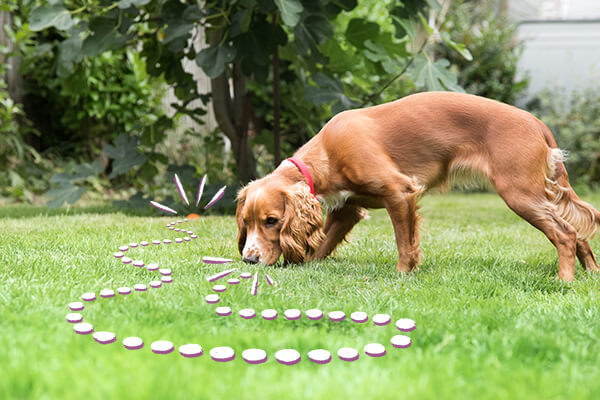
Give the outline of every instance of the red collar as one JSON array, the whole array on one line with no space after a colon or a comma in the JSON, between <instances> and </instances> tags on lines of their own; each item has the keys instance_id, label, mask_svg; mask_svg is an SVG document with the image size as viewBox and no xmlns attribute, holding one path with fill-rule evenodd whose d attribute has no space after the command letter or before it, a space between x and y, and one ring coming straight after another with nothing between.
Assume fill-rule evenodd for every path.
<instances>
[{"instance_id":1,"label":"red collar","mask_svg":"<svg viewBox=\"0 0 600 400\"><path fill-rule=\"evenodd\" d=\"M310 173L308 168L305 163L303 163L300 159L292 157L291 158L287 158L286 160L294 164L299 170L305 178L310 188L312 194L316 197L315 191L314 188L313 180Z\"/></svg>"}]
</instances>

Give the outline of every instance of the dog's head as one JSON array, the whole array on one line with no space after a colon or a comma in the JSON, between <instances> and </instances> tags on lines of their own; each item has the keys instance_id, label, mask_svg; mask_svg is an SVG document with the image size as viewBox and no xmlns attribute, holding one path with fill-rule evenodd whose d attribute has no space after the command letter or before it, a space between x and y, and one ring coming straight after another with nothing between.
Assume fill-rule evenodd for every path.
<instances>
[{"instance_id":1,"label":"dog's head","mask_svg":"<svg viewBox=\"0 0 600 400\"><path fill-rule=\"evenodd\" d=\"M238 228L238 248L244 261L251 263L262 263L268 265L274 264L282 253L286 262L300 263L312 255L324 240L324 235L322 231L323 221L321 206L317 199L312 195L308 186L302 182L291 184L275 176L269 176L251 183L239 191L236 217Z\"/></svg>"}]
</instances>

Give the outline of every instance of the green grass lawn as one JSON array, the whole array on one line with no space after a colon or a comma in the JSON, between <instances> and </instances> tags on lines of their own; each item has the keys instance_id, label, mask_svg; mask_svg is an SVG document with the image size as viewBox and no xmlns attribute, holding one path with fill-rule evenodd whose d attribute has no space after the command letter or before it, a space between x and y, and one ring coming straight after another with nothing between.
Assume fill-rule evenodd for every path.
<instances>
[{"instance_id":1,"label":"green grass lawn","mask_svg":"<svg viewBox=\"0 0 600 400\"><path fill-rule=\"evenodd\" d=\"M116 332L118 342L101 346L90 337L75 334L65 319L70 301L79 301L83 292L150 282L159 274L120 264L112 255L121 244L180 236L164 226L172 218L127 216L106 207L49 212L42 208L15 206L0 208L0 398L87 399L181 398L237 399L376 398L500 398L555 399L600 398L600 276L590 276L577 265L576 281L567 285L557 281L557 255L545 237L511 212L497 196L489 194L426 196L422 201L421 243L425 259L419 273L401 277L395 270L396 250L390 221L384 211L375 211L351 233L351 240L330 259L287 268L254 267L240 263L235 241L236 225L233 217L206 217L186 225L200 237L191 243L154 246L130 251L132 257L173 269L173 283L154 290L87 303L83 318L97 329ZM233 307L234 315L219 318L203 298L212 291L205 277L230 266L208 266L200 261L203 256L231 257L239 271L267 272L280 284L273 290L262 281L257 298L250 295L250 281L222 293L222 302ZM391 314L393 323L385 327L350 322L310 321L305 317L292 323L281 316L286 308L314 309ZM154 355L149 344L163 338L176 344L200 343L206 354L193 360L177 354ZM393 321L403 317L415 319L418 328L409 334L414 344L408 349L394 349L388 341L397 333ZM278 309L280 316L276 321L242 320L235 312L245 307ZM233 347L238 357L228 364L211 361L208 350L222 344ZM274 352L283 348L295 348L302 354L302 362L291 367L275 362ZM266 350L270 359L263 365L247 365L241 358L242 350L255 347ZM332 351L332 363L319 366L308 361L307 352L318 347ZM385 344L388 354L382 358L369 358L361 350L369 341ZM339 347L359 348L362 357L356 362L343 362L334 355ZM120 341L129 335L144 338L145 348L135 351L125 350ZM585 198L600 208L600 194ZM592 239L592 246L600 257L600 240Z\"/></svg>"}]
</instances>

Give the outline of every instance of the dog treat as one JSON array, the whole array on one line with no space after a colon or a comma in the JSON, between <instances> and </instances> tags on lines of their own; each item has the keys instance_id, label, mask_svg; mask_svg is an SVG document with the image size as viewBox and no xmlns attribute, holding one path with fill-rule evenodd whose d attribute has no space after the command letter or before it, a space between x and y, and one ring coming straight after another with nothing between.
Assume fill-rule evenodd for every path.
<instances>
[{"instance_id":1,"label":"dog treat","mask_svg":"<svg viewBox=\"0 0 600 400\"><path fill-rule=\"evenodd\" d=\"M165 283L172 283L172 277L170 276L162 276L161 279L162 282Z\"/></svg>"},{"instance_id":2,"label":"dog treat","mask_svg":"<svg viewBox=\"0 0 600 400\"><path fill-rule=\"evenodd\" d=\"M415 321L411 319L400 319L396 321L396 326L398 330L406 332L409 332L415 329L416 327Z\"/></svg>"},{"instance_id":3,"label":"dog treat","mask_svg":"<svg viewBox=\"0 0 600 400\"><path fill-rule=\"evenodd\" d=\"M302 360L299 352L293 349L284 349L276 352L275 357L278 362L285 365L293 365L298 363Z\"/></svg>"},{"instance_id":4,"label":"dog treat","mask_svg":"<svg viewBox=\"0 0 600 400\"><path fill-rule=\"evenodd\" d=\"M135 350L140 349L142 348L144 344L142 339L138 337L128 337L124 339L123 339L122 343L125 348L131 350Z\"/></svg>"},{"instance_id":5,"label":"dog treat","mask_svg":"<svg viewBox=\"0 0 600 400\"><path fill-rule=\"evenodd\" d=\"M213 282L222 278L230 274L236 270L235 268L220 272L207 278L207 281L212 282Z\"/></svg>"},{"instance_id":6,"label":"dog treat","mask_svg":"<svg viewBox=\"0 0 600 400\"><path fill-rule=\"evenodd\" d=\"M169 213L176 214L178 213L174 210L168 207L156 202L152 201L149 202L156 208L162 211L168 212Z\"/></svg>"},{"instance_id":7,"label":"dog treat","mask_svg":"<svg viewBox=\"0 0 600 400\"><path fill-rule=\"evenodd\" d=\"M230 307L217 307L216 310L216 314L220 316L227 316L232 314L232 311Z\"/></svg>"},{"instance_id":8,"label":"dog treat","mask_svg":"<svg viewBox=\"0 0 600 400\"><path fill-rule=\"evenodd\" d=\"M385 355L386 351L384 346L378 343L370 343L364 346L364 353L372 357L380 357Z\"/></svg>"},{"instance_id":9,"label":"dog treat","mask_svg":"<svg viewBox=\"0 0 600 400\"><path fill-rule=\"evenodd\" d=\"M396 335L391 338L391 343L394 347L399 348L407 348L411 346L412 342L410 338L410 337L403 335Z\"/></svg>"},{"instance_id":10,"label":"dog treat","mask_svg":"<svg viewBox=\"0 0 600 400\"><path fill-rule=\"evenodd\" d=\"M209 354L214 361L219 362L226 362L231 361L235 359L235 352L231 347L223 346L221 347L216 347L210 350Z\"/></svg>"},{"instance_id":11,"label":"dog treat","mask_svg":"<svg viewBox=\"0 0 600 400\"><path fill-rule=\"evenodd\" d=\"M88 323L78 323L73 326L74 330L77 334L86 335L92 333L94 330L92 325Z\"/></svg>"},{"instance_id":12,"label":"dog treat","mask_svg":"<svg viewBox=\"0 0 600 400\"><path fill-rule=\"evenodd\" d=\"M149 242L145 241L142 241L141 243L140 241L140 245L145 247L149 245Z\"/></svg>"},{"instance_id":13,"label":"dog treat","mask_svg":"<svg viewBox=\"0 0 600 400\"><path fill-rule=\"evenodd\" d=\"M160 245L161 243L161 241L159 240L152 240L152 244L156 245Z\"/></svg>"},{"instance_id":14,"label":"dog treat","mask_svg":"<svg viewBox=\"0 0 600 400\"><path fill-rule=\"evenodd\" d=\"M117 292L122 295L129 295L131 292L131 288L127 287L121 287L117 289Z\"/></svg>"},{"instance_id":15,"label":"dog treat","mask_svg":"<svg viewBox=\"0 0 600 400\"><path fill-rule=\"evenodd\" d=\"M123 257L121 260L123 264L130 264L132 261L132 259L128 257Z\"/></svg>"},{"instance_id":16,"label":"dog treat","mask_svg":"<svg viewBox=\"0 0 600 400\"><path fill-rule=\"evenodd\" d=\"M220 300L219 296L216 294L210 294L205 297L207 303L212 304L218 303Z\"/></svg>"},{"instance_id":17,"label":"dog treat","mask_svg":"<svg viewBox=\"0 0 600 400\"><path fill-rule=\"evenodd\" d=\"M120 252L124 252L128 251L129 247L126 245L122 245L124 246L120 246L119 249Z\"/></svg>"},{"instance_id":18,"label":"dog treat","mask_svg":"<svg viewBox=\"0 0 600 400\"><path fill-rule=\"evenodd\" d=\"M363 312L353 312L351 315L352 322L353 321L357 323L363 323L367 321L368 320L368 316L367 313Z\"/></svg>"},{"instance_id":19,"label":"dog treat","mask_svg":"<svg viewBox=\"0 0 600 400\"><path fill-rule=\"evenodd\" d=\"M207 209L213 205L217 202L223 197L225 192L226 186L221 187L209 202L204 208L205 209Z\"/></svg>"},{"instance_id":20,"label":"dog treat","mask_svg":"<svg viewBox=\"0 0 600 400\"><path fill-rule=\"evenodd\" d=\"M252 364L258 364L263 363L267 361L267 355L265 351L261 349L257 349L251 348L253 349L247 349L242 352L242 357L247 363Z\"/></svg>"},{"instance_id":21,"label":"dog treat","mask_svg":"<svg viewBox=\"0 0 600 400\"><path fill-rule=\"evenodd\" d=\"M181 198L184 200L185 204L189 206L189 202L185 193L184 189L178 176L176 175L178 174L174 174L174 182Z\"/></svg>"},{"instance_id":22,"label":"dog treat","mask_svg":"<svg viewBox=\"0 0 600 400\"><path fill-rule=\"evenodd\" d=\"M82 298L84 301L88 301L88 302L96 300L96 296L95 293L91 292L87 292L87 293L82 294Z\"/></svg>"},{"instance_id":23,"label":"dog treat","mask_svg":"<svg viewBox=\"0 0 600 400\"><path fill-rule=\"evenodd\" d=\"M130 243L129 246L130 248L134 248L138 247L138 244L136 243Z\"/></svg>"},{"instance_id":24,"label":"dog treat","mask_svg":"<svg viewBox=\"0 0 600 400\"><path fill-rule=\"evenodd\" d=\"M82 302L72 302L67 306L73 311L80 311L84 309L84 306Z\"/></svg>"},{"instance_id":25,"label":"dog treat","mask_svg":"<svg viewBox=\"0 0 600 400\"><path fill-rule=\"evenodd\" d=\"M330 320L335 321L343 321L346 317L345 313L342 311L333 311L328 314Z\"/></svg>"},{"instance_id":26,"label":"dog treat","mask_svg":"<svg viewBox=\"0 0 600 400\"><path fill-rule=\"evenodd\" d=\"M179 353L183 356L189 358L199 357L199 356L203 355L203 351L202 347L198 344L187 344L180 346L178 349Z\"/></svg>"},{"instance_id":27,"label":"dog treat","mask_svg":"<svg viewBox=\"0 0 600 400\"><path fill-rule=\"evenodd\" d=\"M189 242L191 239L188 237L184 237L183 240L187 242Z\"/></svg>"},{"instance_id":28,"label":"dog treat","mask_svg":"<svg viewBox=\"0 0 600 400\"><path fill-rule=\"evenodd\" d=\"M172 352L174 350L174 346L172 342L164 340L160 340L158 341L154 341L151 345L151 350L156 354L168 354Z\"/></svg>"},{"instance_id":29,"label":"dog treat","mask_svg":"<svg viewBox=\"0 0 600 400\"><path fill-rule=\"evenodd\" d=\"M296 320L300 318L301 318L302 314L300 310L296 309L289 309L284 311L284 316L289 320Z\"/></svg>"},{"instance_id":30,"label":"dog treat","mask_svg":"<svg viewBox=\"0 0 600 400\"><path fill-rule=\"evenodd\" d=\"M166 268L163 268L159 270L159 272L161 275L168 276L172 274L172 271L170 269Z\"/></svg>"},{"instance_id":31,"label":"dog treat","mask_svg":"<svg viewBox=\"0 0 600 400\"><path fill-rule=\"evenodd\" d=\"M154 271L158 269L159 268L159 264L155 263L151 263L153 264L148 264L146 267L146 269L150 271Z\"/></svg>"},{"instance_id":32,"label":"dog treat","mask_svg":"<svg viewBox=\"0 0 600 400\"><path fill-rule=\"evenodd\" d=\"M224 285L214 285L212 289L213 291L218 292L223 292L228 288Z\"/></svg>"},{"instance_id":33,"label":"dog treat","mask_svg":"<svg viewBox=\"0 0 600 400\"><path fill-rule=\"evenodd\" d=\"M66 318L69 323L79 323L83 321L83 316L79 313L70 313L66 315Z\"/></svg>"},{"instance_id":34,"label":"dog treat","mask_svg":"<svg viewBox=\"0 0 600 400\"><path fill-rule=\"evenodd\" d=\"M248 272L244 272L240 274L240 278L245 279L250 279L252 276L252 274Z\"/></svg>"},{"instance_id":35,"label":"dog treat","mask_svg":"<svg viewBox=\"0 0 600 400\"><path fill-rule=\"evenodd\" d=\"M266 309L261 312L261 314L262 318L266 320L273 320L277 318L278 314L276 310L272 309Z\"/></svg>"},{"instance_id":36,"label":"dog treat","mask_svg":"<svg viewBox=\"0 0 600 400\"><path fill-rule=\"evenodd\" d=\"M391 320L391 317L387 314L377 314L373 316L373 323L379 326L383 326L389 324Z\"/></svg>"},{"instance_id":37,"label":"dog treat","mask_svg":"<svg viewBox=\"0 0 600 400\"><path fill-rule=\"evenodd\" d=\"M276 286L275 282L274 282L268 274L265 274L265 277L268 284L272 286L274 285Z\"/></svg>"},{"instance_id":38,"label":"dog treat","mask_svg":"<svg viewBox=\"0 0 600 400\"><path fill-rule=\"evenodd\" d=\"M104 289L100 291L100 296L103 298L108 298L116 296L114 290L108 289Z\"/></svg>"},{"instance_id":39,"label":"dog treat","mask_svg":"<svg viewBox=\"0 0 600 400\"><path fill-rule=\"evenodd\" d=\"M134 260L132 263L133 266L138 267L144 267L144 262L141 260Z\"/></svg>"},{"instance_id":40,"label":"dog treat","mask_svg":"<svg viewBox=\"0 0 600 400\"><path fill-rule=\"evenodd\" d=\"M198 207L200 200L202 196L206 180L206 175L204 175L201 180L198 187L197 196L196 207Z\"/></svg>"},{"instance_id":41,"label":"dog treat","mask_svg":"<svg viewBox=\"0 0 600 400\"><path fill-rule=\"evenodd\" d=\"M256 312L253 309L249 308L247 309L243 309L239 311L240 318L241 317L245 319L251 319L255 317L256 316Z\"/></svg>"},{"instance_id":42,"label":"dog treat","mask_svg":"<svg viewBox=\"0 0 600 400\"><path fill-rule=\"evenodd\" d=\"M231 285L235 285L240 283L240 280L236 278L230 278L232 279L228 279L227 283Z\"/></svg>"},{"instance_id":43,"label":"dog treat","mask_svg":"<svg viewBox=\"0 0 600 400\"><path fill-rule=\"evenodd\" d=\"M175 243L182 243L183 241L183 239L181 238L175 238Z\"/></svg>"},{"instance_id":44,"label":"dog treat","mask_svg":"<svg viewBox=\"0 0 600 400\"><path fill-rule=\"evenodd\" d=\"M256 272L254 276L254 277L251 290L251 294L254 296L258 295L257 294L258 282L258 272Z\"/></svg>"},{"instance_id":45,"label":"dog treat","mask_svg":"<svg viewBox=\"0 0 600 400\"><path fill-rule=\"evenodd\" d=\"M347 347L344 347L339 349L337 353L339 358L344 361L348 361L350 362L358 360L359 356L359 352L356 349Z\"/></svg>"},{"instance_id":46,"label":"dog treat","mask_svg":"<svg viewBox=\"0 0 600 400\"><path fill-rule=\"evenodd\" d=\"M330 362L332 358L330 352L326 350L322 349L317 349L308 352L308 358L313 362L319 364L326 364Z\"/></svg>"},{"instance_id":47,"label":"dog treat","mask_svg":"<svg viewBox=\"0 0 600 400\"><path fill-rule=\"evenodd\" d=\"M164 239L163 242L165 244L170 244L173 242L169 239Z\"/></svg>"},{"instance_id":48,"label":"dog treat","mask_svg":"<svg viewBox=\"0 0 600 400\"><path fill-rule=\"evenodd\" d=\"M135 284L134 286L134 290L137 291L145 291L147 290L147 286L144 284Z\"/></svg>"},{"instance_id":49,"label":"dog treat","mask_svg":"<svg viewBox=\"0 0 600 400\"><path fill-rule=\"evenodd\" d=\"M120 252L115 252L114 255L115 258L120 258L124 257L124 253L119 251Z\"/></svg>"},{"instance_id":50,"label":"dog treat","mask_svg":"<svg viewBox=\"0 0 600 400\"><path fill-rule=\"evenodd\" d=\"M306 313L307 317L312 320L318 320L322 318L323 317L323 313L321 310L317 309L309 309L311 310L307 310Z\"/></svg>"},{"instance_id":51,"label":"dog treat","mask_svg":"<svg viewBox=\"0 0 600 400\"><path fill-rule=\"evenodd\" d=\"M208 257L208 256L202 258L202 262L209 264L220 264L229 263L233 262L233 260L225 258L213 257Z\"/></svg>"},{"instance_id":52,"label":"dog treat","mask_svg":"<svg viewBox=\"0 0 600 400\"><path fill-rule=\"evenodd\" d=\"M193 234L191 234L190 238L192 239L196 239L199 237L197 235Z\"/></svg>"},{"instance_id":53,"label":"dog treat","mask_svg":"<svg viewBox=\"0 0 600 400\"><path fill-rule=\"evenodd\" d=\"M115 333L103 331L93 332L93 337L95 341L101 344L106 344L113 343L116 339Z\"/></svg>"},{"instance_id":54,"label":"dog treat","mask_svg":"<svg viewBox=\"0 0 600 400\"><path fill-rule=\"evenodd\" d=\"M160 288L162 286L162 282L160 281L158 281L154 280L149 283L150 287L155 288Z\"/></svg>"}]
</instances>

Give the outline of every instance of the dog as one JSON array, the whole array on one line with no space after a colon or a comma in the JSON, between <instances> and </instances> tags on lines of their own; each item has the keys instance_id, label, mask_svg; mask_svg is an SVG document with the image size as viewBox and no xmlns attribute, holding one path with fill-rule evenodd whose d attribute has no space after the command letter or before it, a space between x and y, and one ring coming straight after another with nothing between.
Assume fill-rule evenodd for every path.
<instances>
[{"instance_id":1,"label":"dog","mask_svg":"<svg viewBox=\"0 0 600 400\"><path fill-rule=\"evenodd\" d=\"M366 217L368 208L386 208L393 224L398 253L397 271L404 272L416 271L420 262L417 201L424 193L435 188L448 188L459 176L484 177L514 212L545 234L558 251L559 279L573 281L576 256L585 269L598 273L599 269L588 241L600 224L600 213L589 204L581 200L570 186L561 151L548 128L532 114L512 106L478 96L448 92L427 92L411 95L386 104L341 112L328 121L320 132L298 150L293 157L282 162L271 174L250 183L239 191L236 214L238 247L244 261L250 263L274 264L282 254L286 262L293 263L325 258L336 248L356 224ZM322 209L328 212L324 223Z\"/></svg>"}]
</instances>

